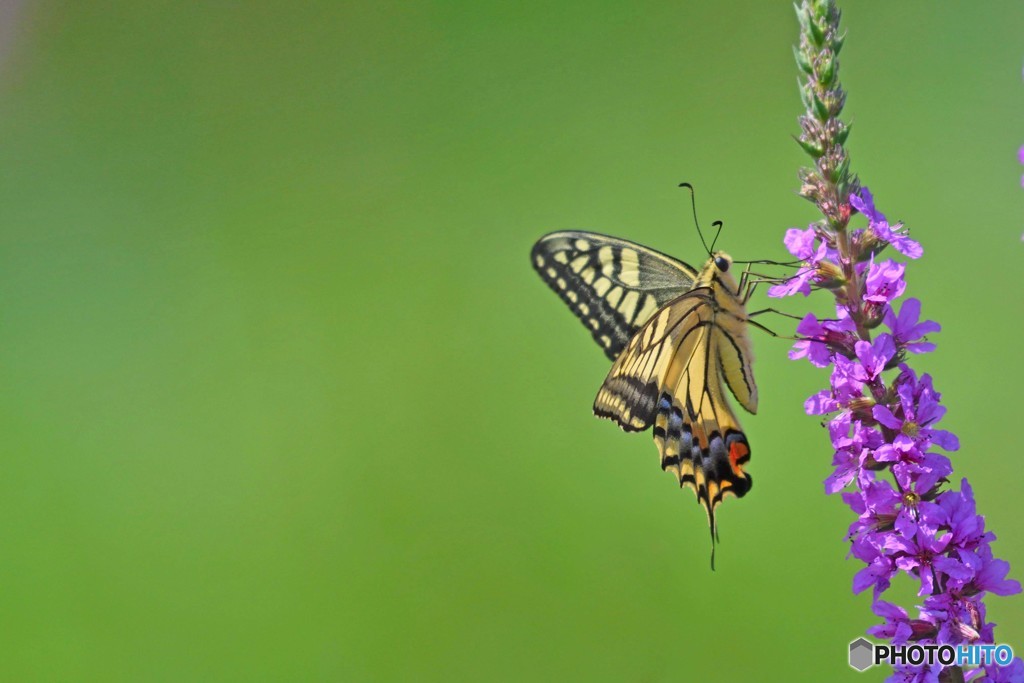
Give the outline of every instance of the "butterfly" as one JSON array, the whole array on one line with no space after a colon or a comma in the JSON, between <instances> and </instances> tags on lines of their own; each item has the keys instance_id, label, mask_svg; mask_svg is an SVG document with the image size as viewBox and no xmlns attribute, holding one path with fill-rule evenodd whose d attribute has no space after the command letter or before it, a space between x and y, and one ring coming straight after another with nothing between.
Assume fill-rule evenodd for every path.
<instances>
[{"instance_id":1,"label":"butterfly","mask_svg":"<svg viewBox=\"0 0 1024 683\"><path fill-rule=\"evenodd\" d=\"M531 257L534 268L585 326L613 364L592 406L596 416L614 421L627 433L652 429L663 469L673 472L681 485L692 489L707 513L713 548L718 536L714 510L728 495L742 497L751 489L752 477L743 469L750 457L749 443L726 397L726 386L741 406L752 414L757 411L758 395L752 369L753 355L747 333L749 320L745 307L750 290L743 275L738 282L729 271L734 260L724 252L709 252L709 258L700 270L672 257L630 241L589 232L567 231L546 234L532 248Z\"/></svg>"}]
</instances>

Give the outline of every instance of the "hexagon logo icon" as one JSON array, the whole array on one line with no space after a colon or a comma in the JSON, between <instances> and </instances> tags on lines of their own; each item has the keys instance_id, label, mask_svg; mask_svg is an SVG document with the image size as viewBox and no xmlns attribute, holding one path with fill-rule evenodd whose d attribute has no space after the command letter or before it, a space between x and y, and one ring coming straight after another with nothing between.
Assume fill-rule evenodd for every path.
<instances>
[{"instance_id":1,"label":"hexagon logo icon","mask_svg":"<svg viewBox=\"0 0 1024 683\"><path fill-rule=\"evenodd\" d=\"M860 673L873 666L873 646L869 641L862 637L850 643L849 648L849 665Z\"/></svg>"}]
</instances>

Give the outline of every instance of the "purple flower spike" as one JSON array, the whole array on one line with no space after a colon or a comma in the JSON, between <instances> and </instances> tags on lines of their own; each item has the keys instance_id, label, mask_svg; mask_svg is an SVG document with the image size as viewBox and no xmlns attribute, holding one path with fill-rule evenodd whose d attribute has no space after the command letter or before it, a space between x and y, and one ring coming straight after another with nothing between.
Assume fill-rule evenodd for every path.
<instances>
[{"instance_id":1,"label":"purple flower spike","mask_svg":"<svg viewBox=\"0 0 1024 683\"><path fill-rule=\"evenodd\" d=\"M849 128L839 116L846 94L838 78L838 53L845 33L839 28L839 7L831 0L801 0L797 9L801 30L796 59L801 67L801 96L807 108L800 117L799 143L813 160L800 171L800 195L815 204L822 217L808 228L787 230L784 242L789 252L802 262L793 277L769 290L772 296L829 292L835 303L834 321L807 315L797 329L800 336L788 355L830 369L829 386L808 397L803 408L809 415L832 415L826 424L833 451L831 471L823 483L827 494L839 493L856 517L848 527L849 555L859 563L851 585L855 594L871 589L873 612L884 620L867 633L896 644L950 645L995 643L994 625L987 620L986 597L1021 593L1021 584L1010 577L1010 564L992 554L993 533L986 530L984 517L977 512L973 491L965 479L952 489L953 466L946 454L961 447L956 435L938 427L946 411L929 375L919 375L907 364L910 357L936 349L926 336L941 330L937 322L921 319L922 303L913 298L898 302L907 290L906 264L878 257L888 247L913 260L924 252L900 222L891 225L870 191L853 172L845 145ZM1024 682L1024 661L1017 659L1007 665L896 665L889 683L936 683L963 680L981 683ZM915 611L883 599L898 573L915 582L919 597ZM867 220L867 228L855 228L849 224L857 212ZM1023 146L1018 155L1024 165Z\"/></svg>"},{"instance_id":2,"label":"purple flower spike","mask_svg":"<svg viewBox=\"0 0 1024 683\"><path fill-rule=\"evenodd\" d=\"M833 460L835 471L825 481L826 493L831 494L841 491L858 475L864 476L863 468L867 459L881 443L880 434L875 430L865 427L858 421L851 421L850 412L844 412L829 422L828 426L833 445L836 450Z\"/></svg>"},{"instance_id":3,"label":"purple flower spike","mask_svg":"<svg viewBox=\"0 0 1024 683\"><path fill-rule=\"evenodd\" d=\"M984 596L1021 593L1021 583L1009 577L1010 564L993 556L984 518L977 514L973 492L965 479L958 490L943 490L953 471L950 459L934 450L956 451L960 446L957 436L938 426L947 411L930 375L919 375L905 362L908 355L933 351L936 346L924 336L941 330L939 323L921 319L922 303L916 297L897 302L906 290L905 265L891 260L875 261L873 253L853 253L842 259L825 245L841 242L812 229L787 231L786 247L806 263L793 280L779 286L788 293L809 293L823 272L841 273L836 280L857 286L855 299L846 285L837 295L836 319L826 320L809 313L796 327L800 337L789 353L791 359L807 358L816 367L831 367L830 386L806 399L807 414L834 414L827 424L833 450L832 471L823 483L827 494L839 493L858 518L849 526L850 554L863 564L852 580L855 594L872 589L874 612L886 621L869 629L868 634L899 644L910 642L949 644L993 642L993 625L985 620ZM908 256L920 256L920 247L889 226L868 189L849 197L850 204L869 219L868 237L845 242L853 249L874 249L882 240ZM881 599L900 572L913 578L923 602L915 618L906 608ZM1009 668L984 667L964 672L966 680L1024 680L1024 667L1018 659ZM890 681L938 681L942 666L897 666ZM881 323L889 330L871 337L871 330Z\"/></svg>"}]
</instances>

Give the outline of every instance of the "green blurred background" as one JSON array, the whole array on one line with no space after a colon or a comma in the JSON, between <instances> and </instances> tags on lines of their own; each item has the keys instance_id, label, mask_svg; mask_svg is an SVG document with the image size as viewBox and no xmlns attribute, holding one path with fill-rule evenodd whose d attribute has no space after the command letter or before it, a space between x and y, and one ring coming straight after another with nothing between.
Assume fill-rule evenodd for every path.
<instances>
[{"instance_id":1,"label":"green blurred background","mask_svg":"<svg viewBox=\"0 0 1024 683\"><path fill-rule=\"evenodd\" d=\"M6 2L0 106L0 419L4 436L0 478L0 681L882 680L884 670L858 675L846 666L846 645L877 620L849 585L859 563L844 559L850 512L821 488L831 466L827 435L801 402L827 381L824 372L786 360L787 342L756 335L761 413L743 420L754 451L752 495L721 507L718 570L709 572L706 518L692 496L659 470L650 436L627 435L591 416L589 405L609 366L600 351L529 267L528 248L546 230L580 228L622 235L696 262L703 258L679 181L695 183L703 221L725 220L720 246L739 258L781 258L783 231L815 219L813 207L796 196L798 94L792 52L797 25L789 2L679 3L134 2ZM854 167L889 217L906 221L927 252L909 271L910 290L944 326L937 353L914 362L934 374L964 447L953 463L970 481L1017 579L1024 578L1020 445L1022 205L1017 148L1024 140L1019 3L963 4L848 2L843 69ZM1024 649L1024 602L1019 596L988 601L999 639ZM916 600L905 584L894 595L911 606ZM802 314L810 302L791 299L783 306Z\"/></svg>"}]
</instances>

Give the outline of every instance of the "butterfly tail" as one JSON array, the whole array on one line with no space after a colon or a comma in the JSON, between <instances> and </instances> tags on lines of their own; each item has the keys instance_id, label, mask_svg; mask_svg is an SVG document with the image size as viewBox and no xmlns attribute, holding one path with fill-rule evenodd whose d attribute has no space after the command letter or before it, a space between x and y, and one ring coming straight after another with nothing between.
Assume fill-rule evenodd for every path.
<instances>
[{"instance_id":1,"label":"butterfly tail","mask_svg":"<svg viewBox=\"0 0 1024 683\"><path fill-rule=\"evenodd\" d=\"M742 468L750 457L750 450L745 436L737 425L724 427L724 437L715 424L688 414L672 394L664 391L659 398L653 433L661 458L662 468L675 474L681 486L689 488L695 492L699 503L706 509L713 548L718 538L715 510L727 494L742 497L751 489L752 479Z\"/></svg>"}]
</instances>

